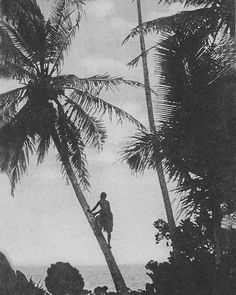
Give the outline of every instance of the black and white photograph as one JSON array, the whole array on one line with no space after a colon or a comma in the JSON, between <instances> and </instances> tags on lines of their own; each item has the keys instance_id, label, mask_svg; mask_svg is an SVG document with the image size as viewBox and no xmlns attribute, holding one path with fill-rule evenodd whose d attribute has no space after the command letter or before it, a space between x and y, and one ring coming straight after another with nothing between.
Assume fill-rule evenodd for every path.
<instances>
[{"instance_id":1,"label":"black and white photograph","mask_svg":"<svg viewBox=\"0 0 236 295\"><path fill-rule=\"evenodd\" d=\"M236 295L236 0L0 0L0 295L218 295Z\"/></svg>"}]
</instances>

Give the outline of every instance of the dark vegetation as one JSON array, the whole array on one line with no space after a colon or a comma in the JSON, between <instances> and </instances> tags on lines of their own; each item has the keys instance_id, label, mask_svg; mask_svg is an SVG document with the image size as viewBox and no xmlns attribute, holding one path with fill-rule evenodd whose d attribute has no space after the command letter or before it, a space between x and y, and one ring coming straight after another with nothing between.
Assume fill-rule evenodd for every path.
<instances>
[{"instance_id":1,"label":"dark vegetation","mask_svg":"<svg viewBox=\"0 0 236 295\"><path fill-rule=\"evenodd\" d=\"M47 271L47 275L45 279L45 284L41 282L37 284L31 279L28 280L25 275L21 272L17 270L16 272L12 269L5 255L0 252L0 294L3 295L83 295L90 294L99 295L108 294L112 295L118 294L114 292L110 292L106 286L98 286L92 291L84 289L84 280L78 269L77 269L68 263L58 262L50 266ZM134 294L132 295L141 294L145 294L145 291L133 291L129 290L129 294Z\"/></svg>"},{"instance_id":2,"label":"dark vegetation","mask_svg":"<svg viewBox=\"0 0 236 295\"><path fill-rule=\"evenodd\" d=\"M141 130L132 140L124 151L124 158L133 171L142 172L147 168L156 169L157 160L162 161L170 180L177 182L176 191L180 197L180 217L186 216L176 228L174 235L171 235L169 226L164 220L158 220L153 224L157 230L156 243L165 240L168 246L177 245L177 251L171 252L168 261L164 262L151 261L145 266L152 281L143 291L129 291L130 294L165 295L236 295L236 231L231 223L235 222L236 160L235 154L236 142L236 83L234 31L232 10L227 5L233 1L193 1L179 1L194 6L205 5L199 9L144 23L141 30L146 33L154 32L163 34L155 48L156 72L160 79L159 92L160 93L155 121L156 127L155 133ZM2 78L12 78L26 82L26 86L1 95L2 102L1 109L4 116L0 132L3 157L0 163L0 169L9 173L13 188L27 167L27 160L22 150L29 154L34 146L38 147L39 163L43 161L48 149L50 140L54 141L65 169L70 163L81 184L88 184L84 148L85 144L100 147L105 139L105 131L100 121L91 116L91 111L99 114L107 109L108 114L115 113L121 119L126 118L140 127L137 121L124 112L96 97L102 88L108 89L122 83L137 86L141 85L118 78L112 78L108 76L98 76L82 79L73 75L61 76L58 70L63 62L63 51L69 47L71 42L60 44L61 37L71 37L71 19L63 19L58 6L51 20L46 22L39 9L28 15L28 26L23 28L17 17L8 24L0 25L1 40L3 44L1 48ZM45 282L46 290L32 281L28 281L22 273L5 268L0 276L0 295L47 295L117 294L109 291L106 286L99 286L92 291L84 290L84 281L79 271L67 263L58 262L50 267ZM31 44L32 38L37 38L37 34L29 34L24 30L31 32L33 27L35 31L41 31L42 40L37 40ZM126 40L139 34L141 29L137 26ZM16 113L16 108L24 100L25 106ZM22 58L21 52L28 52L28 59ZM129 64L135 66L140 58L136 58ZM72 91L69 98L65 93L68 89ZM59 31L55 27L64 22ZM78 115L82 121L82 125L76 120ZM47 44L48 35L53 39ZM68 110L72 116L72 119L67 117ZM21 135L15 143L16 134ZM173 3L178 1L166 1L159 2ZM25 115L31 109L31 116ZM43 39L45 46L40 48ZM76 24L72 30L77 31ZM19 133L19 128L25 132ZM7 5L5 10L10 11Z\"/></svg>"},{"instance_id":3,"label":"dark vegetation","mask_svg":"<svg viewBox=\"0 0 236 295\"><path fill-rule=\"evenodd\" d=\"M167 262L159 263L151 260L146 266L149 275L153 283L148 286L149 294L161 294L166 295L170 294L175 295L179 294L183 295L187 294L198 295L215 295L215 285L217 284L219 294L230 295L235 294L236 290L236 230L230 230L222 229L221 234L222 259L219 267L215 269L215 259L213 230L205 227L200 218L193 220L188 219L181 221L176 230L175 238L177 242L179 253L175 257L172 252ZM156 241L158 243L162 240L166 240L167 243L171 243L170 236L166 222L162 220L158 220L154 225L157 230Z\"/></svg>"},{"instance_id":4,"label":"dark vegetation","mask_svg":"<svg viewBox=\"0 0 236 295\"><path fill-rule=\"evenodd\" d=\"M134 172L143 172L148 168L156 169L156 158L163 162L169 179L177 183L175 192L179 200L179 215L185 218L176 228L175 233L171 236L169 226L163 221L159 220L154 224L158 231L156 236L157 242L165 238L168 245L175 243L178 248L176 252L172 252L168 262L160 263L152 261L148 263L147 268L153 284L148 285L147 291L151 294L167 295L184 294L210 295L235 294L236 283L235 272L236 267L235 230L233 226L235 219L236 204L235 199L235 171L236 164L235 160L236 134L235 123L236 115L235 102L236 98L235 45L234 26L235 28L234 1L168 1L158 1L167 3L182 2L185 6L194 5L192 10L147 22L133 29L125 41L142 33L161 33L161 37L154 48L156 73L159 78L159 96L156 105L155 121L156 125L156 133L150 132L140 132L135 135L124 150L124 159ZM130 66L136 66L141 56L130 62ZM198 6L202 8L193 9Z\"/></svg>"}]
</instances>

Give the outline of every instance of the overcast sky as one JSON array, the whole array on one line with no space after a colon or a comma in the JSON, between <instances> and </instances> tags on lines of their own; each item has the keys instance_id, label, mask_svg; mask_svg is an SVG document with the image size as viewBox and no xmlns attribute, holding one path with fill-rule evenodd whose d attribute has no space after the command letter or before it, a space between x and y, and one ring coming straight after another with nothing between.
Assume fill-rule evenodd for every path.
<instances>
[{"instance_id":1,"label":"overcast sky","mask_svg":"<svg viewBox=\"0 0 236 295\"><path fill-rule=\"evenodd\" d=\"M14 199L10 195L10 188L8 178L0 174L1 195L0 200L0 250L6 254L13 265L26 264L49 264L56 261L67 261L73 264L105 264L103 256L71 187L62 177L60 170L60 165L56 160L56 150L51 150L44 163L37 168L33 159L28 172L17 187ZM120 148L135 131L133 127L126 124L122 126L118 126L114 123L107 126L109 131L109 137L101 154L93 150L88 151L88 157L91 187L91 192L85 194L91 208L97 201L102 190L107 192L114 216L114 231L112 235L112 250L119 264L134 263L141 263L146 264L150 259L164 260L168 253L168 249L163 245L156 246L155 241L155 230L152 223L159 218L166 218L156 173L148 170L143 176L133 176L125 164L118 162ZM136 6L131 0L95 0L85 6L86 15L81 22L80 30L75 39L65 63L62 73L72 73L82 77L108 73L112 75L121 76L134 80L143 81L141 66L133 70L129 70L125 64L140 53L138 39L131 41L122 48L121 44L124 38L137 23ZM147 120L144 91L122 86L119 91L103 95L107 100L129 112L140 120L143 124L147 125ZM144 0L143 5L143 19L148 20L175 12L179 7L158 6L156 0ZM153 73L152 63L150 61L150 75L153 88L157 80ZM1 81L1 93L13 85ZM154 35L146 41L150 46L156 40Z\"/></svg>"}]
</instances>

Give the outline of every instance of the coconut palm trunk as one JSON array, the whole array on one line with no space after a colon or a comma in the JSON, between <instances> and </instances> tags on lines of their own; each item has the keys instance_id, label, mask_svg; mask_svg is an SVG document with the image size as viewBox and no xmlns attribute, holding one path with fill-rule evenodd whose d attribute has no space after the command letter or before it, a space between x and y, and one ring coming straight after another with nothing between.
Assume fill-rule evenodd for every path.
<instances>
[{"instance_id":1,"label":"coconut palm trunk","mask_svg":"<svg viewBox=\"0 0 236 295\"><path fill-rule=\"evenodd\" d=\"M219 204L216 204L214 209L213 210L213 218L215 219L214 224L214 230L215 250L215 260L216 268L217 270L221 262L221 247L220 243L221 225L221 217L219 213L217 212L220 212ZM236 4L235 0L229 0L230 2L230 6L229 4L230 10L230 19L229 23L230 33L232 40L236 41ZM227 233L227 237L229 241L232 239L232 225L231 225ZM230 215L231 211L229 210L228 215L230 219ZM229 246L232 247L232 245ZM231 251L231 250L232 249L228 250Z\"/></svg>"},{"instance_id":2,"label":"coconut palm trunk","mask_svg":"<svg viewBox=\"0 0 236 295\"><path fill-rule=\"evenodd\" d=\"M230 14L230 32L231 36L235 41L236 39L236 5L235 0L228 0L231 2L230 5L231 9Z\"/></svg>"},{"instance_id":3,"label":"coconut palm trunk","mask_svg":"<svg viewBox=\"0 0 236 295\"><path fill-rule=\"evenodd\" d=\"M116 262L112 253L107 243L92 214L88 212L89 206L84 196L77 179L74 173L68 158L67 154L64 152L63 145L55 132L53 135L53 140L57 149L62 160L66 171L72 185L77 198L89 223L96 238L103 253L105 258L111 275L117 292L118 294L127 295L128 291L124 280Z\"/></svg>"},{"instance_id":4,"label":"coconut palm trunk","mask_svg":"<svg viewBox=\"0 0 236 295\"><path fill-rule=\"evenodd\" d=\"M154 134L156 133L152 101L150 87L149 75L147 61L147 56L146 52L144 36L141 30L140 35L140 44L142 56L143 72L144 76L145 92L147 108L149 124L150 131ZM175 222L172 209L168 191L165 179L162 163L157 161L156 162L156 168L158 176L162 194L168 222L169 227L171 236L173 237L175 230ZM142 24L142 13L140 0L137 0L137 5L138 21L140 27ZM172 240L173 244L173 249L175 252L176 248L175 245L174 240Z\"/></svg>"}]
</instances>

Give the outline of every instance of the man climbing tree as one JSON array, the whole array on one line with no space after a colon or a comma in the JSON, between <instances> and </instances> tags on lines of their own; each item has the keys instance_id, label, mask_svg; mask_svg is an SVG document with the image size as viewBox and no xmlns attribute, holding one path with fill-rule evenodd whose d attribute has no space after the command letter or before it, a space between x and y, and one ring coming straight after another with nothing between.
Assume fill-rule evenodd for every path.
<instances>
[{"instance_id":1,"label":"man climbing tree","mask_svg":"<svg viewBox=\"0 0 236 295\"><path fill-rule=\"evenodd\" d=\"M107 233L108 246L111 248L110 242L111 240L111 233L113 229L113 215L110 208L110 204L109 201L106 200L107 194L104 192L102 192L100 196L100 199L91 211L90 209L89 212L93 213L95 217L98 213L99 214L96 218L99 228ZM94 213L93 212L100 206L100 210Z\"/></svg>"}]
</instances>

